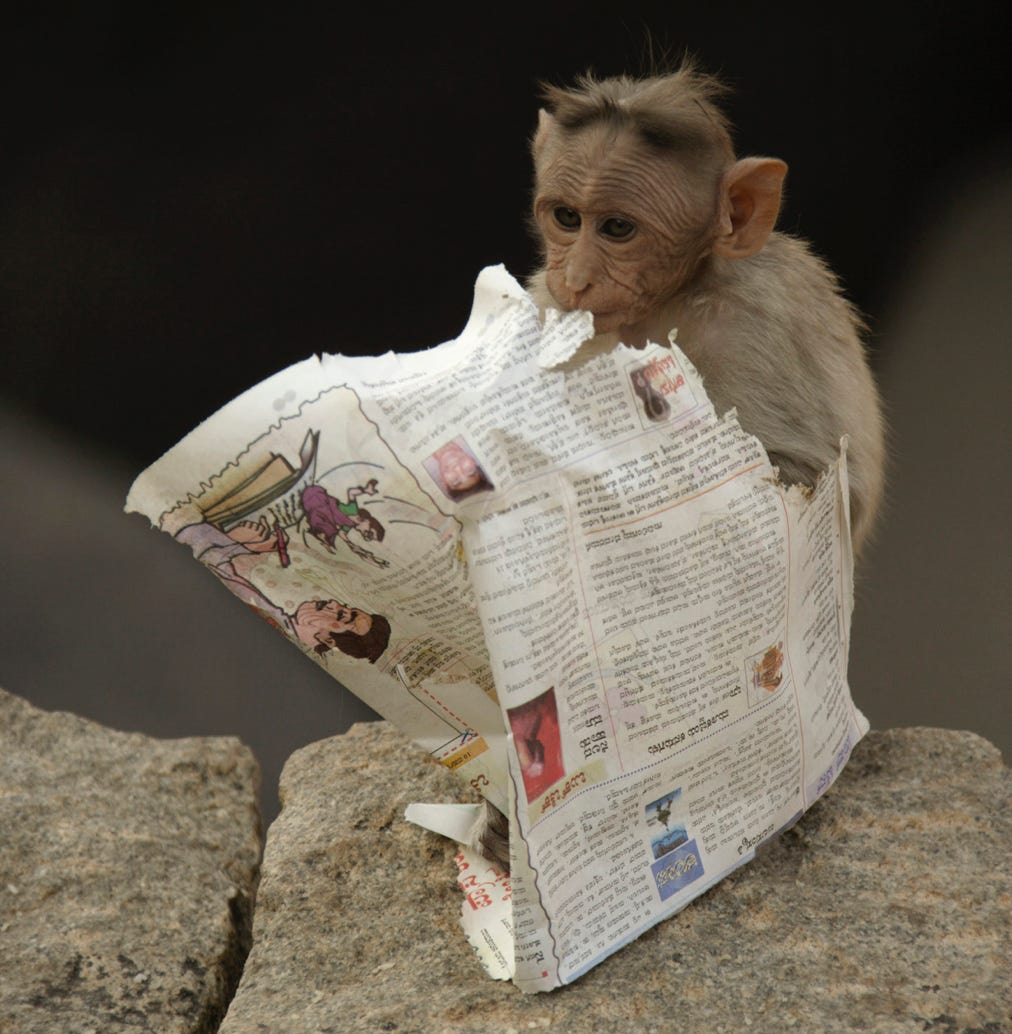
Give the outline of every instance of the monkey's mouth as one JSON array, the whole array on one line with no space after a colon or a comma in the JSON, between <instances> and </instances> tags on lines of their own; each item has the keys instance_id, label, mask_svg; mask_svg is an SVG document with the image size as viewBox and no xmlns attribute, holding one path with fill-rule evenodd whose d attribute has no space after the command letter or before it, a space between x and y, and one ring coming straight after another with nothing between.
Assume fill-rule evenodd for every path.
<instances>
[{"instance_id":1,"label":"monkey's mouth","mask_svg":"<svg viewBox=\"0 0 1012 1034\"><path fill-rule=\"evenodd\" d=\"M610 310L606 311L592 311L596 333L608 332L618 329L622 322L622 318L623 314L621 310Z\"/></svg>"},{"instance_id":2,"label":"monkey's mouth","mask_svg":"<svg viewBox=\"0 0 1012 1034\"><path fill-rule=\"evenodd\" d=\"M590 312L594 319L595 333L602 333L618 329L622 324L626 309L621 308L604 310L604 309L595 308L584 299L582 305L580 300L565 296L562 292L556 293L548 290L560 309L566 312L579 311Z\"/></svg>"}]
</instances>

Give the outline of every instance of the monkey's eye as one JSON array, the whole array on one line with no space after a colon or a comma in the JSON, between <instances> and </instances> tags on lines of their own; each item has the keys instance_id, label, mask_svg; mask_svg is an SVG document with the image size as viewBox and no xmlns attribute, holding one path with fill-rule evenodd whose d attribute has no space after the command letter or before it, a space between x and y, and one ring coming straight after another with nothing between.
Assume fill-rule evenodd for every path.
<instances>
[{"instance_id":1,"label":"monkey's eye","mask_svg":"<svg viewBox=\"0 0 1012 1034\"><path fill-rule=\"evenodd\" d=\"M632 235L635 231L635 225L627 220L617 217L612 217L607 219L601 224L600 229L601 234L612 239L619 240L624 239Z\"/></svg>"},{"instance_id":2,"label":"monkey's eye","mask_svg":"<svg viewBox=\"0 0 1012 1034\"><path fill-rule=\"evenodd\" d=\"M565 229L570 230L579 228L581 221L579 213L568 207L561 206L554 209L553 215L558 225Z\"/></svg>"}]
</instances>

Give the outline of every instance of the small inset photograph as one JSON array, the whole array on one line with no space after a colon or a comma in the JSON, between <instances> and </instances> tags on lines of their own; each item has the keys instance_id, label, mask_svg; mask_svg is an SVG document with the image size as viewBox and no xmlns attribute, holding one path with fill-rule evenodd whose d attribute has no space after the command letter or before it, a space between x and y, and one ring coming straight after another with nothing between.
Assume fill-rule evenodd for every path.
<instances>
[{"instance_id":1,"label":"small inset photograph","mask_svg":"<svg viewBox=\"0 0 1012 1034\"><path fill-rule=\"evenodd\" d=\"M681 789L677 788L658 799L647 804L644 808L648 827L651 833L650 842L654 858L659 859L689 840L685 825L678 815L678 805L681 795Z\"/></svg>"},{"instance_id":2,"label":"small inset photograph","mask_svg":"<svg viewBox=\"0 0 1012 1034\"><path fill-rule=\"evenodd\" d=\"M446 497L454 502L460 502L480 492L493 490L494 486L462 436L458 436L444 444L422 462L426 470Z\"/></svg>"},{"instance_id":3,"label":"small inset photograph","mask_svg":"<svg viewBox=\"0 0 1012 1034\"><path fill-rule=\"evenodd\" d=\"M642 422L644 427L666 421L695 407L696 401L674 356L669 354L655 357L645 362L638 361L627 369L633 391L637 398Z\"/></svg>"},{"instance_id":4,"label":"small inset photograph","mask_svg":"<svg viewBox=\"0 0 1012 1034\"><path fill-rule=\"evenodd\" d=\"M778 690L784 680L784 663L783 642L779 641L747 658L745 663L747 694L749 705L754 706L767 700Z\"/></svg>"},{"instance_id":5,"label":"small inset photograph","mask_svg":"<svg viewBox=\"0 0 1012 1034\"><path fill-rule=\"evenodd\" d=\"M634 391L640 402L644 414L649 421L658 422L667 420L671 414L671 408L666 399L653 385L647 371L648 367L639 367L630 372L630 377Z\"/></svg>"},{"instance_id":6,"label":"small inset photograph","mask_svg":"<svg viewBox=\"0 0 1012 1034\"><path fill-rule=\"evenodd\" d=\"M507 710L508 717L521 770L528 803L532 803L565 775L563 763L559 723L554 686L525 704Z\"/></svg>"}]
</instances>

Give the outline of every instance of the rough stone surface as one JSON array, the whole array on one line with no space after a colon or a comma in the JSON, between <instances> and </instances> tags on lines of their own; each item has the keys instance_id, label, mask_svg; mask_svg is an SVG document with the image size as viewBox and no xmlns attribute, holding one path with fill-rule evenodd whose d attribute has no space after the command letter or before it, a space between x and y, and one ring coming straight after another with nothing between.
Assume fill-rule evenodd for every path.
<instances>
[{"instance_id":1,"label":"rough stone surface","mask_svg":"<svg viewBox=\"0 0 1012 1034\"><path fill-rule=\"evenodd\" d=\"M114 731L70 714L41 712L17 697L0 691L0 1033L5 1034L114 1034L119 1031L199 1034L216 1031L241 972L249 937L260 850L260 819L256 801L257 765L250 752L235 739L199 738L168 741Z\"/></svg>"},{"instance_id":2,"label":"rough stone surface","mask_svg":"<svg viewBox=\"0 0 1012 1034\"><path fill-rule=\"evenodd\" d=\"M513 1031L740 1031L1010 1032L1010 775L995 747L973 734L926 728L873 733L861 743L837 785L796 826L762 851L757 860L567 988L531 997L485 976L458 928L459 898L450 845L402 820L409 801L464 799L452 775L418 755L390 725L370 724L298 751L282 776L282 815L270 828L254 928L254 945L222 1034Z\"/></svg>"}]
</instances>

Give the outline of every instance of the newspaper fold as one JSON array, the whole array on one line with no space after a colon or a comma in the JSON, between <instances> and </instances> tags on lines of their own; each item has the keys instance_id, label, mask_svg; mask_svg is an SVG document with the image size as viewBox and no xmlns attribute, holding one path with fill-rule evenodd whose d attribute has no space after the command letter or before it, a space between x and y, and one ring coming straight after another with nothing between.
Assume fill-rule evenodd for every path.
<instances>
[{"instance_id":1,"label":"newspaper fold","mask_svg":"<svg viewBox=\"0 0 1012 1034\"><path fill-rule=\"evenodd\" d=\"M221 582L369 704L511 817L511 876L462 851L458 856L466 929L489 971L532 993L572 981L752 857L757 846L797 819L834 780L868 724L852 703L845 675L853 588L845 449L812 491L781 487L760 442L740 429L733 411L718 417L692 364L673 343L583 356L579 345L593 333L589 313L551 314L542 325L533 302L501 266L479 275L471 317L459 338L425 352L368 358L314 357L280 372L225 406L137 479L126 503L187 545ZM428 812L428 820L453 836L467 828L468 818Z\"/></svg>"}]
</instances>

